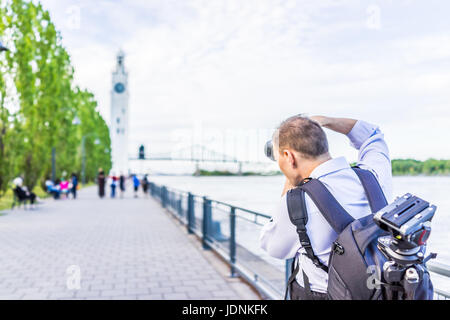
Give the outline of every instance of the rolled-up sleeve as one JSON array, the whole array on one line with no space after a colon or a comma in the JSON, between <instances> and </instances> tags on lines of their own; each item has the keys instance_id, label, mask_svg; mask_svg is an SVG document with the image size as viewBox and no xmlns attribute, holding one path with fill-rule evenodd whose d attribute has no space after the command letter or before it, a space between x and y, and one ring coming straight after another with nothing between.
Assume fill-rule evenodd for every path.
<instances>
[{"instance_id":1,"label":"rolled-up sleeve","mask_svg":"<svg viewBox=\"0 0 450 320\"><path fill-rule=\"evenodd\" d=\"M286 196L283 196L280 201L279 205L274 210L271 220L266 224L263 227L260 234L260 247L267 252L270 256L281 259L287 259L294 258L297 252L300 248L300 244L295 226L290 221L286 203Z\"/></svg>"},{"instance_id":2,"label":"rolled-up sleeve","mask_svg":"<svg viewBox=\"0 0 450 320\"><path fill-rule=\"evenodd\" d=\"M376 176L388 201L392 201L392 171L389 150L383 134L378 126L359 120L347 136L350 140L351 145L359 151L358 159L357 163L361 168L371 170Z\"/></svg>"}]
</instances>

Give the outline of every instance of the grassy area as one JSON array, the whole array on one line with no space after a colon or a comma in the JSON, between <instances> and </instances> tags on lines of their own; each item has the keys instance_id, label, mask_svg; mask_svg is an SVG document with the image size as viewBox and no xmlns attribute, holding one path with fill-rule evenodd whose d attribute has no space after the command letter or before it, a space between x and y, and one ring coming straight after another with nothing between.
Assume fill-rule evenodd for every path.
<instances>
[{"instance_id":1,"label":"grassy area","mask_svg":"<svg viewBox=\"0 0 450 320\"><path fill-rule=\"evenodd\" d=\"M0 211L10 209L12 205L14 196L13 197L13 192L10 188L10 190L8 190L4 196L0 198ZM34 193L40 198L43 199L48 197L48 194L39 186L34 189Z\"/></svg>"},{"instance_id":2,"label":"grassy area","mask_svg":"<svg viewBox=\"0 0 450 320\"><path fill-rule=\"evenodd\" d=\"M13 195L12 190L8 190L6 194L2 197L0 199L0 212L3 210L11 208L11 207L13 200Z\"/></svg>"},{"instance_id":3,"label":"grassy area","mask_svg":"<svg viewBox=\"0 0 450 320\"><path fill-rule=\"evenodd\" d=\"M11 208L13 201L13 192L10 188L3 197L0 197L0 217L3 210L7 210ZM49 197L49 193L48 195L39 185L38 187L34 188L33 192L41 199L44 199ZM90 182L86 184L81 188L93 186L96 184L92 182Z\"/></svg>"}]
</instances>

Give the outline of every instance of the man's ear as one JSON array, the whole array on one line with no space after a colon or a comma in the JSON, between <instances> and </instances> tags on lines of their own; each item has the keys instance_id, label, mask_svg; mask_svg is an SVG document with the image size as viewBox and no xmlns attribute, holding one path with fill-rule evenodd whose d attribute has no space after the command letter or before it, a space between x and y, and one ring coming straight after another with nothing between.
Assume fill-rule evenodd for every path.
<instances>
[{"instance_id":1,"label":"man's ear","mask_svg":"<svg viewBox=\"0 0 450 320\"><path fill-rule=\"evenodd\" d=\"M287 158L288 162L291 166L293 168L297 167L296 166L296 159L294 155L290 150L286 149L282 151L284 152L283 153L286 158Z\"/></svg>"}]
</instances>

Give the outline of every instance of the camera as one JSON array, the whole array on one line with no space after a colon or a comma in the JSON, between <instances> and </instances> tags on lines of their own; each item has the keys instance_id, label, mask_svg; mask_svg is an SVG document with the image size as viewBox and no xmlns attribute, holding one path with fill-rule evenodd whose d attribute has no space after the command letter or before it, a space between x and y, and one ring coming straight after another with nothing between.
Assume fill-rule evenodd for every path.
<instances>
[{"instance_id":1,"label":"camera","mask_svg":"<svg viewBox=\"0 0 450 320\"><path fill-rule=\"evenodd\" d=\"M274 156L273 143L271 139L270 141L266 142L264 149L265 154L270 160L275 161L276 161Z\"/></svg>"}]
</instances>

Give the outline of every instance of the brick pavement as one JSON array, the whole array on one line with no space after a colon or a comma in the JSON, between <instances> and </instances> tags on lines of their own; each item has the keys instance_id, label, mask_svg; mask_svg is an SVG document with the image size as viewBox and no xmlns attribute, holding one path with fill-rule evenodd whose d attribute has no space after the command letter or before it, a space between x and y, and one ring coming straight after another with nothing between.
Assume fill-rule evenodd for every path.
<instances>
[{"instance_id":1,"label":"brick pavement","mask_svg":"<svg viewBox=\"0 0 450 320\"><path fill-rule=\"evenodd\" d=\"M95 187L82 190L77 200L46 201L35 210L16 210L0 217L0 299L239 299L244 298L239 290L235 290L230 282L213 267L201 252L153 199L141 197L136 200L129 195L123 199L97 199ZM79 282L81 289L76 289Z\"/></svg>"}]
</instances>

